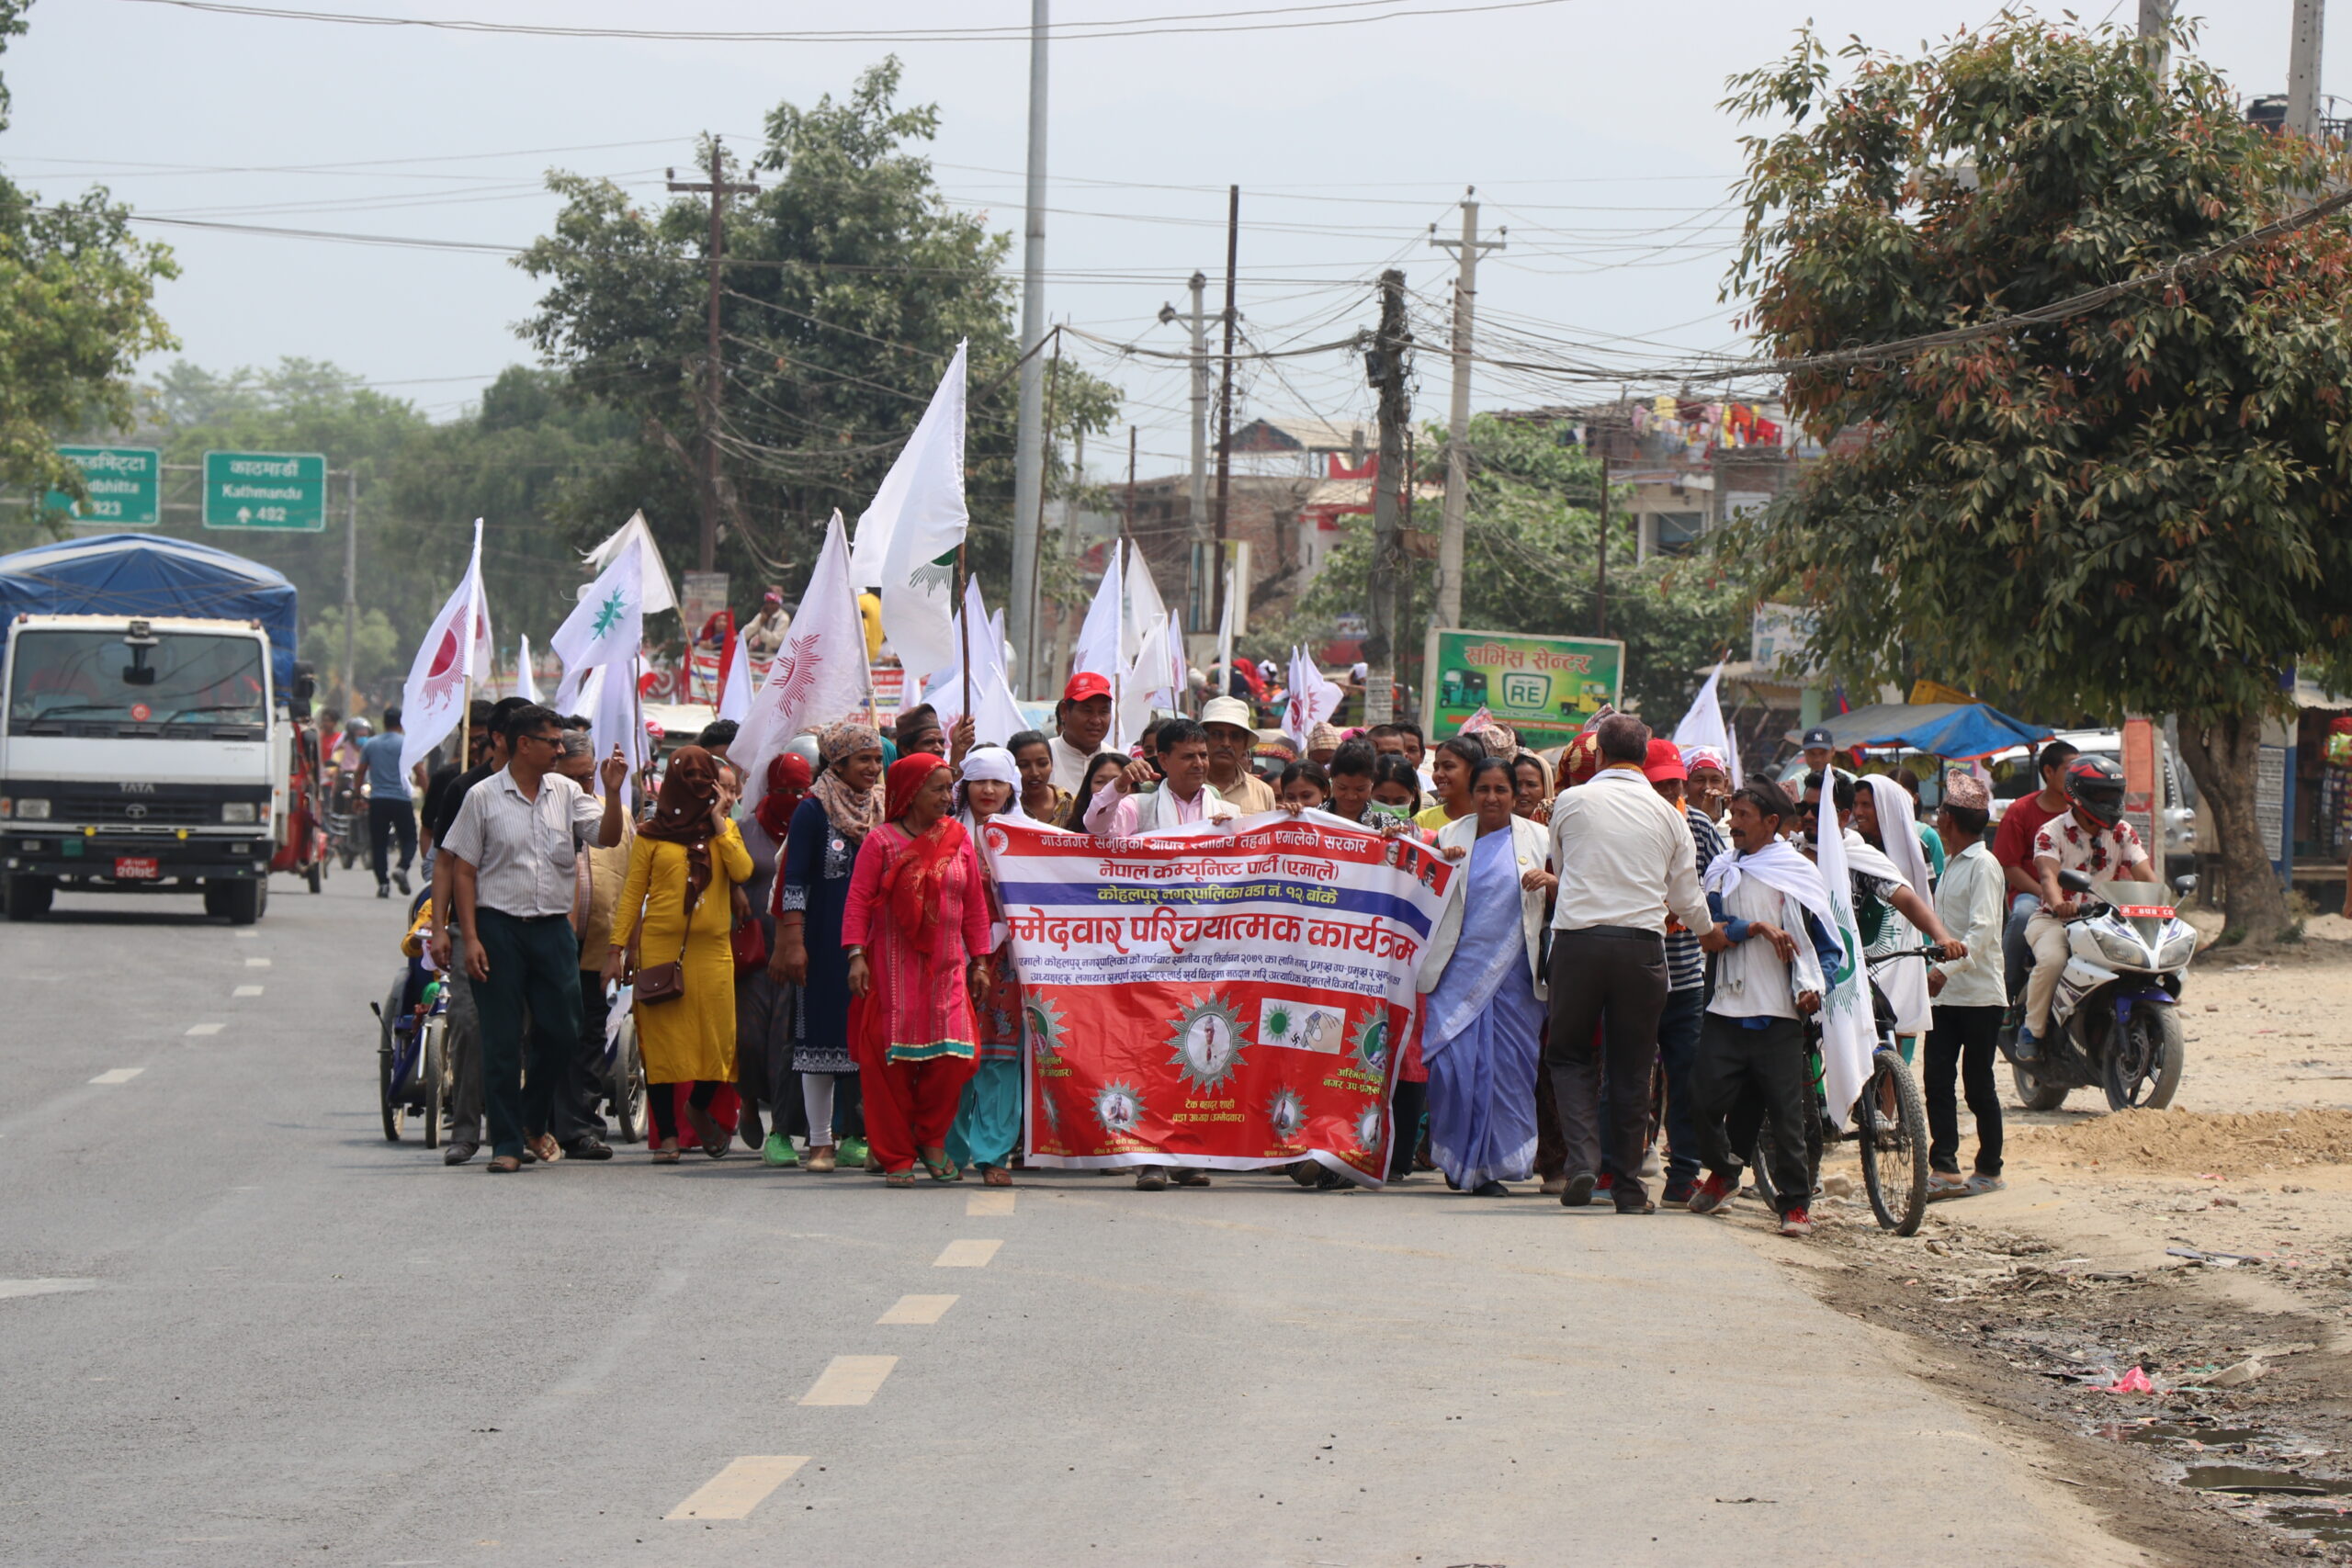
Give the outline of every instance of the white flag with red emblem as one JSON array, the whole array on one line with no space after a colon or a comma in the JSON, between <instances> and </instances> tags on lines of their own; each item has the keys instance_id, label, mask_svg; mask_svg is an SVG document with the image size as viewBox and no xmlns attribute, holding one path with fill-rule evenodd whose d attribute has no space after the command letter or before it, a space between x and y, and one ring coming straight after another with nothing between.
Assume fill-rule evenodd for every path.
<instances>
[{"instance_id":1,"label":"white flag with red emblem","mask_svg":"<svg viewBox=\"0 0 2352 1568\"><path fill-rule=\"evenodd\" d=\"M422 639L403 691L402 716L404 737L401 767L406 772L461 724L474 678L487 679L491 672L491 630L481 571L482 521L476 519L471 557L463 578Z\"/></svg>"},{"instance_id":2,"label":"white flag with red emblem","mask_svg":"<svg viewBox=\"0 0 2352 1568\"><path fill-rule=\"evenodd\" d=\"M755 807L765 792L767 763L797 734L853 717L871 722L871 694L863 621L850 571L849 550L841 516L835 511L800 606L766 677L753 696L728 755L746 772L746 805Z\"/></svg>"}]
</instances>

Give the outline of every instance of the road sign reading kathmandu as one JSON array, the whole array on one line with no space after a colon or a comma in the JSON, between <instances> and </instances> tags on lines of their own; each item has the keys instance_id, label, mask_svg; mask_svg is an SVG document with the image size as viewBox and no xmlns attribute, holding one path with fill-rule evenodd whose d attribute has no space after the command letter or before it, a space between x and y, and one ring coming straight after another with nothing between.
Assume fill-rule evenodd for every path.
<instances>
[{"instance_id":1,"label":"road sign reading kathmandu","mask_svg":"<svg viewBox=\"0 0 2352 1568\"><path fill-rule=\"evenodd\" d=\"M1532 746L1552 746L1572 739L1602 704L1617 705L1621 692L1624 645L1617 640L1432 628L1429 634L1425 668L1425 728L1431 741L1453 735L1482 706Z\"/></svg>"},{"instance_id":2,"label":"road sign reading kathmandu","mask_svg":"<svg viewBox=\"0 0 2352 1568\"><path fill-rule=\"evenodd\" d=\"M160 522L160 453L152 449L127 449L87 446L60 446L57 455L81 468L90 499L77 502L62 491L49 491L43 498L42 511L66 513L74 523L129 526L154 526Z\"/></svg>"},{"instance_id":3,"label":"road sign reading kathmandu","mask_svg":"<svg viewBox=\"0 0 2352 1568\"><path fill-rule=\"evenodd\" d=\"M213 452L204 454L202 523L207 529L260 529L320 532L326 526L327 460L321 455Z\"/></svg>"}]
</instances>

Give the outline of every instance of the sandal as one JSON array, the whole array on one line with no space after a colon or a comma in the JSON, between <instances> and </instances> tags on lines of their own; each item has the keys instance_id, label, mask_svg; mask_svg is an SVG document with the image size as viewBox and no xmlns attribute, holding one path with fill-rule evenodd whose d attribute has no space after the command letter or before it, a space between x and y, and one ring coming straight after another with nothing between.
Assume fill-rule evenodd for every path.
<instances>
[{"instance_id":1,"label":"sandal","mask_svg":"<svg viewBox=\"0 0 2352 1568\"><path fill-rule=\"evenodd\" d=\"M990 1165L981 1167L984 1184L990 1187L1010 1187L1014 1184L1011 1172L1003 1167Z\"/></svg>"},{"instance_id":2,"label":"sandal","mask_svg":"<svg viewBox=\"0 0 2352 1568\"><path fill-rule=\"evenodd\" d=\"M2005 1179L1997 1176L1976 1173L1968 1178L1964 1185L1966 1192L1971 1196L2003 1190L2006 1187Z\"/></svg>"},{"instance_id":3,"label":"sandal","mask_svg":"<svg viewBox=\"0 0 2352 1568\"><path fill-rule=\"evenodd\" d=\"M1927 1196L1930 1201L1971 1195L1972 1190L1967 1182L1955 1173L1932 1172L1929 1179Z\"/></svg>"},{"instance_id":4,"label":"sandal","mask_svg":"<svg viewBox=\"0 0 2352 1568\"><path fill-rule=\"evenodd\" d=\"M928 1151L918 1149L918 1157L934 1181L953 1182L962 1179L962 1172L947 1156L943 1149Z\"/></svg>"},{"instance_id":5,"label":"sandal","mask_svg":"<svg viewBox=\"0 0 2352 1568\"><path fill-rule=\"evenodd\" d=\"M679 1163L681 1159L681 1152L676 1146L673 1145L651 1150L650 1157L651 1163L673 1165Z\"/></svg>"},{"instance_id":6,"label":"sandal","mask_svg":"<svg viewBox=\"0 0 2352 1568\"><path fill-rule=\"evenodd\" d=\"M686 1107L687 1118L706 1154L713 1159L724 1158L728 1154L732 1139L704 1109L689 1103Z\"/></svg>"},{"instance_id":7,"label":"sandal","mask_svg":"<svg viewBox=\"0 0 2352 1568\"><path fill-rule=\"evenodd\" d=\"M885 1176L885 1186L892 1188L912 1188L915 1184L913 1169L908 1169L887 1172Z\"/></svg>"}]
</instances>

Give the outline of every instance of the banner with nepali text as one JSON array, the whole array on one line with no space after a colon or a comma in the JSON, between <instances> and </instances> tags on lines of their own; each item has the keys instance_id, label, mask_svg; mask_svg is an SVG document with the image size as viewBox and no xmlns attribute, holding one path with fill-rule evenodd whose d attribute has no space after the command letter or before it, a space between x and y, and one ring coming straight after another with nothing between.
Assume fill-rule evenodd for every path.
<instances>
[{"instance_id":1,"label":"banner with nepali text","mask_svg":"<svg viewBox=\"0 0 2352 1568\"><path fill-rule=\"evenodd\" d=\"M989 822L981 835L1001 897L1024 1005L1027 1159L1043 1167L1095 1168L1153 1164L1246 1170L1311 1158L1362 1183L1377 1186L1385 1175L1388 1087L1414 1019L1415 976L1453 867L1410 836L1389 839L1312 811L1115 840L1017 823Z\"/></svg>"}]
</instances>

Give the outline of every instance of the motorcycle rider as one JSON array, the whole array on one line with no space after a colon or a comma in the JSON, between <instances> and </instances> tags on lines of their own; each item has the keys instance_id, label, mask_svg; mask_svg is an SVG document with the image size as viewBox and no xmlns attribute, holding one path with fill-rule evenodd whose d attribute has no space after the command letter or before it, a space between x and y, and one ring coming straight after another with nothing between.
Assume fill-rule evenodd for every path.
<instances>
[{"instance_id":1,"label":"motorcycle rider","mask_svg":"<svg viewBox=\"0 0 2352 1568\"><path fill-rule=\"evenodd\" d=\"M2062 784L2070 808L2045 822L2034 837L2033 862L2041 904L2027 923L2026 939L2034 957L2026 992L2027 1017L2016 1038L2014 1056L2020 1063L2035 1059L2048 1030L2052 998L2069 952L2066 922L2080 911L2076 898L2059 886L2061 871L2083 871L2098 884L2116 880L2154 882L2154 867L2133 828L2122 818L2125 776L2111 758L2082 753L2068 762Z\"/></svg>"}]
</instances>

